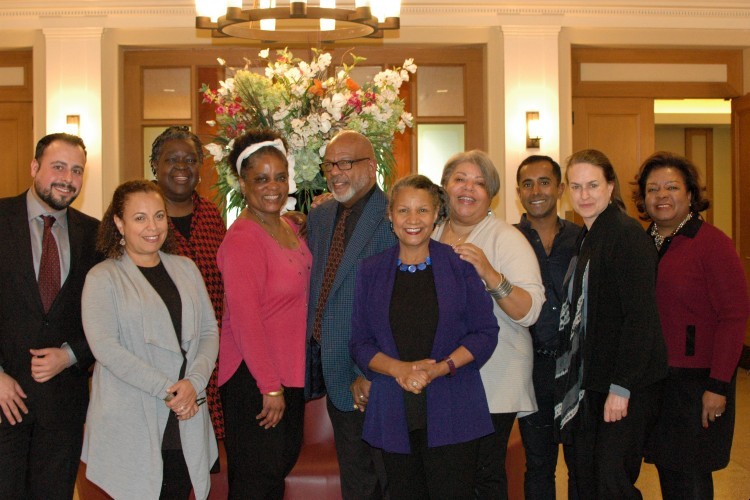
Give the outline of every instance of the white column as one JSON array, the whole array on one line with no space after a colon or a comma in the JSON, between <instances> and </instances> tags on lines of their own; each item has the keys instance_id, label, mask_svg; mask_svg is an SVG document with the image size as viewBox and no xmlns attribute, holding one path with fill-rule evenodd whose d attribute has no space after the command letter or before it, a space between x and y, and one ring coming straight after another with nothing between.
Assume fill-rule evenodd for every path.
<instances>
[{"instance_id":1,"label":"white column","mask_svg":"<svg viewBox=\"0 0 750 500\"><path fill-rule=\"evenodd\" d=\"M548 155L559 162L560 142L558 38L560 31L560 26L502 26L504 54L505 126L505 161L504 177L501 181L501 201L505 207L505 220L510 223L517 223L523 210L516 196L516 170L520 162L529 155L536 154ZM526 149L526 111L539 111L542 128L542 135L539 149Z\"/></svg>"},{"instance_id":2,"label":"white column","mask_svg":"<svg viewBox=\"0 0 750 500\"><path fill-rule=\"evenodd\" d=\"M102 73L101 48L103 29L99 27L51 27L42 29L45 41L45 51L46 125L45 134L65 131L66 115L80 115L80 135L86 144L87 152L87 162L82 192L74 203L74 207L90 215L100 218L103 211L102 174L102 93L101 83Z\"/></svg>"}]
</instances>

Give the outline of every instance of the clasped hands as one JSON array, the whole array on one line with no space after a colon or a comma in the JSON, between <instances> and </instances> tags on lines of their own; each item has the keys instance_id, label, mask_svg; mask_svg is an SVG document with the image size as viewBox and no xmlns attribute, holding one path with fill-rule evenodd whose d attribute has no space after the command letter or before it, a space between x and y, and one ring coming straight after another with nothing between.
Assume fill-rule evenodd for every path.
<instances>
[{"instance_id":1,"label":"clasped hands","mask_svg":"<svg viewBox=\"0 0 750 500\"><path fill-rule=\"evenodd\" d=\"M394 375L397 382L404 390L415 394L419 394L437 377L444 375L441 371L438 363L432 359L425 359L423 360L408 362L400 362Z\"/></svg>"},{"instance_id":2,"label":"clasped hands","mask_svg":"<svg viewBox=\"0 0 750 500\"><path fill-rule=\"evenodd\" d=\"M167 395L164 399L165 405L176 414L178 420L188 420L198 413L199 409L199 404L197 401L197 394L191 382L186 379L182 379L167 389Z\"/></svg>"}]
</instances>

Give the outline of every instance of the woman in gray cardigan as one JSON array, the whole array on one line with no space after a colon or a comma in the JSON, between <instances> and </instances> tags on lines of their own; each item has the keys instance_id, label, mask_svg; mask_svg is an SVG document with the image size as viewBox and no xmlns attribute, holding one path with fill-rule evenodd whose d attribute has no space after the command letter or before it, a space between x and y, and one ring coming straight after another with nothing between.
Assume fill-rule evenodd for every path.
<instances>
[{"instance_id":1,"label":"woman in gray cardigan","mask_svg":"<svg viewBox=\"0 0 750 500\"><path fill-rule=\"evenodd\" d=\"M164 199L156 184L143 180L127 182L118 187L100 226L97 248L109 258L88 273L82 297L83 322L86 336L96 360L85 432L82 460L87 463L87 478L117 499L187 498L192 488L197 499L206 499L210 488L209 471L218 456L215 438L206 406L204 391L216 361L219 341L215 316L199 271L191 260L170 253L174 245L169 233Z\"/></svg>"}]
</instances>

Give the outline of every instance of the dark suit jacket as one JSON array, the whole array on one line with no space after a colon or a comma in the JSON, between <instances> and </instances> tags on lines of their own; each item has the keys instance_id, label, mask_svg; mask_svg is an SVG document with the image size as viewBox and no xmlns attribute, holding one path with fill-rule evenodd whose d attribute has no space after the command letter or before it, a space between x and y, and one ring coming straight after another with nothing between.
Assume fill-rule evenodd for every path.
<instances>
[{"instance_id":1,"label":"dark suit jacket","mask_svg":"<svg viewBox=\"0 0 750 500\"><path fill-rule=\"evenodd\" d=\"M351 318L357 265L360 260L381 252L395 244L396 239L391 230L386 215L387 198L380 189L376 188L366 205L349 240L335 277L323 317L321 340L321 357L326 389L330 400L340 411L353 411L353 403L349 387L358 375L347 348L351 331ZM311 393L310 374L311 353L309 341L312 335L313 323L332 237L335 225L338 202L332 200L310 211L308 221L308 246L313 256L307 326L308 347L305 396L310 399L321 395Z\"/></svg>"},{"instance_id":2,"label":"dark suit jacket","mask_svg":"<svg viewBox=\"0 0 750 500\"><path fill-rule=\"evenodd\" d=\"M80 425L84 422L88 401L88 369L94 360L85 338L81 320L81 295L85 277L90 268L100 260L94 248L99 221L69 207L67 211L71 257L69 274L48 313L44 313L34 270L26 205L26 192L16 197L0 199L0 366L19 383L27 396L26 403L31 417L48 427L57 428ZM31 376L31 348L59 347L67 341L77 358L77 363L45 383L36 383ZM1 425L9 425L4 417Z\"/></svg>"},{"instance_id":3,"label":"dark suit jacket","mask_svg":"<svg viewBox=\"0 0 750 500\"><path fill-rule=\"evenodd\" d=\"M430 358L439 362L460 346L464 346L474 357L474 361L458 369L455 376L435 378L426 390L428 447L434 447L465 442L490 434L493 429L488 405L479 370L490 357L497 346L499 326L493 311L493 302L472 265L460 259L450 246L430 239L429 248L437 297L439 316ZM357 275L350 347L353 358L372 382L364 424L363 439L375 447L394 453L410 453L409 436L403 390L393 377L377 373L369 369L369 363L379 351L392 358L400 359L397 346L392 332L389 314L396 274L399 244L384 252L363 261Z\"/></svg>"}]
</instances>

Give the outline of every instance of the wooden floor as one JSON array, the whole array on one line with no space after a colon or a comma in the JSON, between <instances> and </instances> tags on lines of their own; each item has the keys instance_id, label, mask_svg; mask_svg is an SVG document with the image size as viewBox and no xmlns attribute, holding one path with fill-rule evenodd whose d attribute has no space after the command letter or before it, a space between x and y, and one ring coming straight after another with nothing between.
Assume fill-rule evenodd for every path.
<instances>
[{"instance_id":1,"label":"wooden floor","mask_svg":"<svg viewBox=\"0 0 750 500\"><path fill-rule=\"evenodd\" d=\"M737 376L737 399L735 431L729 467L714 474L715 500L745 500L750 499L750 376L746 370L739 370ZM654 466L644 462L637 485L641 491L645 500L661 500L661 496L657 472ZM560 452L557 470L557 499L567 499L567 470Z\"/></svg>"},{"instance_id":2,"label":"wooden floor","mask_svg":"<svg viewBox=\"0 0 750 500\"><path fill-rule=\"evenodd\" d=\"M714 474L715 494L715 500L745 500L750 499L750 376L746 370L739 370L737 377L737 407L735 433L729 467ZM643 464L640 477L637 484L642 493L645 500L660 500L661 496L656 469L652 465ZM561 500L567 498L567 471L561 453L557 470L557 498ZM75 500L80 500L76 493Z\"/></svg>"}]
</instances>

